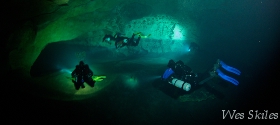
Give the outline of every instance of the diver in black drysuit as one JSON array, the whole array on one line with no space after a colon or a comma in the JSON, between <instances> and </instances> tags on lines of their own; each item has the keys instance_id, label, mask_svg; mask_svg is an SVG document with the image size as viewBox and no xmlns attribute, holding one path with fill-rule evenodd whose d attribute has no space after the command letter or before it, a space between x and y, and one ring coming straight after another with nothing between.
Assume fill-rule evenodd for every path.
<instances>
[{"instance_id":1,"label":"diver in black drysuit","mask_svg":"<svg viewBox=\"0 0 280 125\"><path fill-rule=\"evenodd\" d=\"M117 48L121 48L125 46L138 46L139 42L141 38L140 34L136 40L134 38L135 34L133 33L132 37L128 39L123 39L123 41L122 41L117 42L116 40L116 44L121 44L118 46L115 47ZM120 42L122 43L119 43Z\"/></svg>"},{"instance_id":2,"label":"diver in black drysuit","mask_svg":"<svg viewBox=\"0 0 280 125\"><path fill-rule=\"evenodd\" d=\"M89 86L94 87L95 81L92 79L93 73L90 69L89 66L82 61L80 61L79 65L76 65L76 69L71 73L72 78L73 78L72 82L74 83L76 90L79 90L80 86L82 88L85 88L84 83L85 81Z\"/></svg>"},{"instance_id":3,"label":"diver in black drysuit","mask_svg":"<svg viewBox=\"0 0 280 125\"><path fill-rule=\"evenodd\" d=\"M130 38L122 36L122 34L118 33L117 34L113 35L115 36L109 35L106 34L103 38L103 42L105 41L110 43L111 40L115 41L115 45L116 49L121 48L125 46L136 46L138 45L141 38L140 34L136 40L134 38L135 34L133 33L132 37Z\"/></svg>"},{"instance_id":4,"label":"diver in black drysuit","mask_svg":"<svg viewBox=\"0 0 280 125\"><path fill-rule=\"evenodd\" d=\"M210 69L203 73L194 73L192 69L188 66L186 65L180 60L175 63L174 60L170 59L167 65L168 69L167 69L162 77L162 80L166 81L171 84L173 79L177 79L188 83L191 84L191 91L195 90L206 82L213 78L217 76L215 64L214 67ZM171 75L166 75L166 74L170 74Z\"/></svg>"}]
</instances>

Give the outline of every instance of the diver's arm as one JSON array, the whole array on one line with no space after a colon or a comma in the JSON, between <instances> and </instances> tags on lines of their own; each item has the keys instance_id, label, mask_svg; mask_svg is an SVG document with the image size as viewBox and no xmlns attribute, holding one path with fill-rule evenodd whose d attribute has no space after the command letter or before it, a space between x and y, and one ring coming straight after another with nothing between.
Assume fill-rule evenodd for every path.
<instances>
[{"instance_id":1,"label":"diver's arm","mask_svg":"<svg viewBox=\"0 0 280 125\"><path fill-rule=\"evenodd\" d=\"M72 78L73 77L77 76L76 71L77 73L77 69L75 69L71 74Z\"/></svg>"},{"instance_id":2,"label":"diver's arm","mask_svg":"<svg viewBox=\"0 0 280 125\"><path fill-rule=\"evenodd\" d=\"M74 74L74 70L71 74L72 78L73 77L75 73Z\"/></svg>"}]
</instances>

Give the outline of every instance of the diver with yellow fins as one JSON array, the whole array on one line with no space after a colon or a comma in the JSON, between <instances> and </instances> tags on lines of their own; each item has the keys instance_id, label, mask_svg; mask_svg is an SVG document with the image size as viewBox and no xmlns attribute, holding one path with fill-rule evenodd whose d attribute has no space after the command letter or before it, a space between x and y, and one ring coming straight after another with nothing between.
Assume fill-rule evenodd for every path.
<instances>
[{"instance_id":1,"label":"diver with yellow fins","mask_svg":"<svg viewBox=\"0 0 280 125\"><path fill-rule=\"evenodd\" d=\"M105 41L109 43L110 43L111 40L115 41L115 45L116 49L121 48L125 46L138 46L139 42L141 38L146 38L150 36L152 34L150 34L146 36L144 35L140 32L136 33L133 33L132 37L131 38L125 37L121 34L118 33L115 35L114 36L106 34L103 38L103 42ZM135 41L134 36L137 35L138 35L138 37Z\"/></svg>"},{"instance_id":2,"label":"diver with yellow fins","mask_svg":"<svg viewBox=\"0 0 280 125\"><path fill-rule=\"evenodd\" d=\"M78 90L81 88L79 87L84 88L85 88L84 83L85 81L89 86L94 87L96 81L101 81L105 78L107 77L105 76L98 76L94 75L92 71L87 64L86 64L82 61L80 61L78 66L77 64L75 70L71 73L72 79L71 77L73 84L74 82L74 85L77 91Z\"/></svg>"}]
</instances>

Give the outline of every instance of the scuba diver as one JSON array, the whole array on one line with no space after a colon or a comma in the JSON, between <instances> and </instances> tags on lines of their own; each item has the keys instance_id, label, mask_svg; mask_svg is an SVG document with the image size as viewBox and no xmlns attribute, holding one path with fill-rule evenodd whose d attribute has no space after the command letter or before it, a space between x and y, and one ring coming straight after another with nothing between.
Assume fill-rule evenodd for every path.
<instances>
[{"instance_id":1,"label":"scuba diver","mask_svg":"<svg viewBox=\"0 0 280 125\"><path fill-rule=\"evenodd\" d=\"M138 45L141 38L141 37L139 34L138 37L135 41L134 36L136 35L133 33L132 37L128 39L126 39L126 38L119 41L118 42L117 40L115 45L117 49L120 48L124 47L125 46L137 46Z\"/></svg>"},{"instance_id":2,"label":"scuba diver","mask_svg":"<svg viewBox=\"0 0 280 125\"><path fill-rule=\"evenodd\" d=\"M123 34L118 33L117 32L114 36L106 34L103 38L103 42L105 41L109 43L110 44L112 43L110 42L111 40L115 41L115 45L116 49L121 48L125 46L138 46L140 40L142 36L140 32L138 33L133 33L132 37L130 38L123 36ZM135 41L134 36L137 35L138 35L138 37Z\"/></svg>"},{"instance_id":3,"label":"scuba diver","mask_svg":"<svg viewBox=\"0 0 280 125\"><path fill-rule=\"evenodd\" d=\"M239 83L237 80L224 74L219 68L221 67L225 70L229 72L233 73L237 75L240 75L241 73L239 70L230 66L229 66L222 61L218 59L213 68L205 73L194 73L191 68L187 66L180 60L179 61L175 63L174 60L170 60L167 66L168 67L162 76L162 80L166 81L171 84L177 87L181 88L186 91L194 90L194 89L215 77L219 77L235 85L238 85Z\"/></svg>"},{"instance_id":4,"label":"scuba diver","mask_svg":"<svg viewBox=\"0 0 280 125\"><path fill-rule=\"evenodd\" d=\"M76 90L79 90L80 86L82 88L85 88L84 83L85 82L92 87L94 87L95 81L92 79L93 73L90 69L89 66L82 61L81 62L80 60L79 65L76 65L76 69L71 73L72 78L72 82L74 83Z\"/></svg>"}]
</instances>

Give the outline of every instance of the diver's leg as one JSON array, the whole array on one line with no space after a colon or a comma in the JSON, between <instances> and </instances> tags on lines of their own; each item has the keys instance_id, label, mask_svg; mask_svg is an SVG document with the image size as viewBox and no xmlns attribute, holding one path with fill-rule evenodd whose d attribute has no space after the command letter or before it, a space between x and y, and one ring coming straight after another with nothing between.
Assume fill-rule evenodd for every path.
<instances>
[{"instance_id":1,"label":"diver's leg","mask_svg":"<svg viewBox=\"0 0 280 125\"><path fill-rule=\"evenodd\" d=\"M86 81L85 81L89 86L94 87L95 81L91 78L93 77L87 77Z\"/></svg>"},{"instance_id":2,"label":"diver's leg","mask_svg":"<svg viewBox=\"0 0 280 125\"><path fill-rule=\"evenodd\" d=\"M95 83L95 80L94 82L91 78L91 80L89 80L86 82L89 86L94 87Z\"/></svg>"},{"instance_id":3,"label":"diver's leg","mask_svg":"<svg viewBox=\"0 0 280 125\"><path fill-rule=\"evenodd\" d=\"M140 35L137 39L135 44L133 45L137 46L138 46L138 45L140 41L141 37Z\"/></svg>"},{"instance_id":4,"label":"diver's leg","mask_svg":"<svg viewBox=\"0 0 280 125\"><path fill-rule=\"evenodd\" d=\"M117 50L118 47L118 41L115 41L115 46Z\"/></svg>"},{"instance_id":5,"label":"diver's leg","mask_svg":"<svg viewBox=\"0 0 280 125\"><path fill-rule=\"evenodd\" d=\"M129 42L128 41L128 46L136 46L135 43L134 38L135 34L133 33L132 37L128 40Z\"/></svg>"},{"instance_id":6,"label":"diver's leg","mask_svg":"<svg viewBox=\"0 0 280 125\"><path fill-rule=\"evenodd\" d=\"M133 33L132 37L130 38L133 39L134 39L135 34Z\"/></svg>"},{"instance_id":7,"label":"diver's leg","mask_svg":"<svg viewBox=\"0 0 280 125\"><path fill-rule=\"evenodd\" d=\"M74 83L75 89L78 90L80 89L80 85L79 85L76 83Z\"/></svg>"},{"instance_id":8,"label":"diver's leg","mask_svg":"<svg viewBox=\"0 0 280 125\"><path fill-rule=\"evenodd\" d=\"M72 80L72 81L74 84L75 89L78 90L79 90L80 86L75 80Z\"/></svg>"},{"instance_id":9,"label":"diver's leg","mask_svg":"<svg viewBox=\"0 0 280 125\"><path fill-rule=\"evenodd\" d=\"M81 88L85 88L84 83L81 83Z\"/></svg>"}]
</instances>

